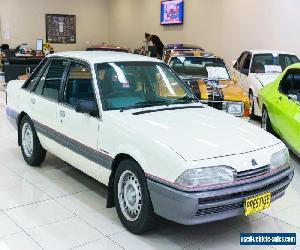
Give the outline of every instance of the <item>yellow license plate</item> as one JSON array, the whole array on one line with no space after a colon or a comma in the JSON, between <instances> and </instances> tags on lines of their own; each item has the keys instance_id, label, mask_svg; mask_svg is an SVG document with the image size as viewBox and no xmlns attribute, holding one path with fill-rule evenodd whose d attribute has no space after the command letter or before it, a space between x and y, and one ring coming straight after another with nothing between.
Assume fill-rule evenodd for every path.
<instances>
[{"instance_id":1,"label":"yellow license plate","mask_svg":"<svg viewBox=\"0 0 300 250\"><path fill-rule=\"evenodd\" d=\"M244 200L244 214L247 216L249 216L253 214L261 211L270 207L271 201L271 193L264 193L264 194L249 198Z\"/></svg>"}]
</instances>

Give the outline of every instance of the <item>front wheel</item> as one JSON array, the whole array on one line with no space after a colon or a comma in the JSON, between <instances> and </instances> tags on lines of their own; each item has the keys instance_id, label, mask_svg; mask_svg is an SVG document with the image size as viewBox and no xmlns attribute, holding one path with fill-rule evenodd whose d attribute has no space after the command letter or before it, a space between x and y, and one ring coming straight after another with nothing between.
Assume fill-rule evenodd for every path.
<instances>
[{"instance_id":1,"label":"front wheel","mask_svg":"<svg viewBox=\"0 0 300 250\"><path fill-rule=\"evenodd\" d=\"M145 176L141 168L135 161L131 160L123 160L119 165L115 175L114 186L114 196L117 212L120 219L125 228L126 228L131 232L135 234L142 234L148 231L155 225L156 219L148 190L147 183Z\"/></svg>"},{"instance_id":2,"label":"front wheel","mask_svg":"<svg viewBox=\"0 0 300 250\"><path fill-rule=\"evenodd\" d=\"M263 129L268 132L273 134L274 133L273 130L269 116L268 112L266 108L263 108L262 114L261 127Z\"/></svg>"},{"instance_id":3,"label":"front wheel","mask_svg":"<svg viewBox=\"0 0 300 250\"><path fill-rule=\"evenodd\" d=\"M22 119L20 127L21 141L21 149L23 157L27 164L33 166L37 166L41 164L44 160L46 156L46 151L41 145L34 127L32 120L26 115Z\"/></svg>"}]
</instances>

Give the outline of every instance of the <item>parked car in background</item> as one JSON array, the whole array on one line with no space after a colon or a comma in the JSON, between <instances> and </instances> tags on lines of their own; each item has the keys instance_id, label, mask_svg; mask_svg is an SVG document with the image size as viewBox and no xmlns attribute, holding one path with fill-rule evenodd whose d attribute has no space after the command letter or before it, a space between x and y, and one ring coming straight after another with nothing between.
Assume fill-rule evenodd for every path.
<instances>
[{"instance_id":1,"label":"parked car in background","mask_svg":"<svg viewBox=\"0 0 300 250\"><path fill-rule=\"evenodd\" d=\"M204 50L201 46L190 44L175 43L173 44L167 44L164 48L163 54L163 58L162 58L164 62L168 62L170 58L171 54L172 54L175 52L186 52L190 51L194 52L197 51L201 52L205 52L205 48Z\"/></svg>"},{"instance_id":2,"label":"parked car in background","mask_svg":"<svg viewBox=\"0 0 300 250\"><path fill-rule=\"evenodd\" d=\"M199 51L191 51L189 52L175 52L171 54L168 63L170 66L190 88L197 97L202 102L206 103L210 106L236 116L239 117L249 118L249 101L247 93L240 87L235 84L230 75L230 73L223 59L217 57L210 53L204 52L199 53Z\"/></svg>"},{"instance_id":3,"label":"parked car in background","mask_svg":"<svg viewBox=\"0 0 300 250\"><path fill-rule=\"evenodd\" d=\"M258 94L260 89L276 79L278 75L282 73L283 70L290 65L300 62L296 55L288 52L275 51L261 50L252 50L243 52L236 62L234 63L233 70L233 78L237 81L238 85L242 87L248 94L250 101L250 113L252 118L255 116L261 116L262 114L258 104Z\"/></svg>"},{"instance_id":4,"label":"parked car in background","mask_svg":"<svg viewBox=\"0 0 300 250\"><path fill-rule=\"evenodd\" d=\"M86 50L89 51L110 51L121 52L130 53L130 49L125 47L113 45L102 43L104 44L89 45Z\"/></svg>"},{"instance_id":5,"label":"parked car in background","mask_svg":"<svg viewBox=\"0 0 300 250\"><path fill-rule=\"evenodd\" d=\"M173 221L188 225L205 223L243 214L248 216L267 208L277 199L283 196L293 177L294 172L289 163L289 154L285 145L274 136L255 126L225 114L199 102L188 88L168 66L159 60L137 55L113 52L65 52L48 56L27 81L13 81L8 84L6 114L18 131L18 140L24 160L31 166L37 166L43 162L48 151L109 187L107 207L116 207L119 218L125 227L131 232L140 234L150 229L156 221L158 215Z\"/></svg>"},{"instance_id":6,"label":"parked car in background","mask_svg":"<svg viewBox=\"0 0 300 250\"><path fill-rule=\"evenodd\" d=\"M300 64L296 64L289 67L273 82L262 89L259 94L259 103L262 110L262 128L269 132L278 134L287 145L300 157Z\"/></svg>"}]
</instances>

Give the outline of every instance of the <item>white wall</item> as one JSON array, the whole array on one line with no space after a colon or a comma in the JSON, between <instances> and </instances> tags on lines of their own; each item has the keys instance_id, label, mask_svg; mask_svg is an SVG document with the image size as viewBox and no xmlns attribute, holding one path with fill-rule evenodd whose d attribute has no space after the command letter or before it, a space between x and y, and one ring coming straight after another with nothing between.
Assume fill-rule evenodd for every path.
<instances>
[{"instance_id":1,"label":"white wall","mask_svg":"<svg viewBox=\"0 0 300 250\"><path fill-rule=\"evenodd\" d=\"M160 26L160 0L23 0L0 0L0 23L3 42L8 42L13 47L25 42L29 43L31 47L35 48L35 40L41 37L45 39L45 14L75 14L77 19L77 45L63 45L53 44L56 51L82 49L86 47L85 41L96 42L110 42L132 48L137 48L141 46L144 39L144 32L153 33L159 35L165 44L176 42L195 43L201 45L208 50L217 53L228 61L236 58L242 50L254 48L261 49L265 48L287 50L300 54L300 30L297 26L299 20L300 6L300 0L185 0L185 16L184 25L178 26ZM5 41L3 33L9 33L10 37L9 41Z\"/></svg>"},{"instance_id":2,"label":"white wall","mask_svg":"<svg viewBox=\"0 0 300 250\"><path fill-rule=\"evenodd\" d=\"M300 0L185 0L185 14L184 25L180 26L161 26L159 22L160 20L160 0L110 0L109 5L109 37L111 42L135 48L141 46L144 39L144 32L146 32L159 35L165 44L174 42L195 43L201 45L208 50L216 53L223 57L228 61L235 59L243 50L250 49L276 49L292 51L300 55L300 30L297 26L299 20Z\"/></svg>"},{"instance_id":3,"label":"white wall","mask_svg":"<svg viewBox=\"0 0 300 250\"><path fill-rule=\"evenodd\" d=\"M55 50L55 51L68 50L76 50L86 48L86 41L93 42L107 42L108 38L108 0L0 0L1 35L2 43L9 43L11 47L15 47L23 43L28 43L30 47L35 48L36 38L43 38L45 42L45 14L72 14L76 15L77 31L77 44L52 44Z\"/></svg>"}]
</instances>

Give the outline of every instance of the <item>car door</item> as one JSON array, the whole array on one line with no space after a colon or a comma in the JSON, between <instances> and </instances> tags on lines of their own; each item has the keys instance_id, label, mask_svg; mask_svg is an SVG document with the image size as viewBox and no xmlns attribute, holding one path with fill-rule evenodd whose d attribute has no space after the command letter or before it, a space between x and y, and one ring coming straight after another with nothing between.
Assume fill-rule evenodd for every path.
<instances>
[{"instance_id":1,"label":"car door","mask_svg":"<svg viewBox=\"0 0 300 250\"><path fill-rule=\"evenodd\" d=\"M280 135L291 147L300 152L300 148L299 144L300 138L300 101L300 71L289 70L283 78L279 85L279 89L276 103L272 111L274 114L276 124L275 124Z\"/></svg>"},{"instance_id":2,"label":"car door","mask_svg":"<svg viewBox=\"0 0 300 250\"><path fill-rule=\"evenodd\" d=\"M31 119L33 120L36 129L39 135L42 145L52 152L56 150L55 134L58 129L57 122L57 116L56 118L59 96L59 92L64 79L68 63L65 59L50 59L46 68L37 82L34 88L31 93L29 106Z\"/></svg>"},{"instance_id":3,"label":"car door","mask_svg":"<svg viewBox=\"0 0 300 250\"><path fill-rule=\"evenodd\" d=\"M92 101L97 104L91 69L88 64L73 61L70 65L69 71L61 94L61 101L56 114L60 132L64 135L61 141L68 149L65 155L66 161L90 175L101 181L102 174L101 173L102 170L99 165L105 168L109 168L110 163L98 150L99 126L100 121L99 116L99 111L88 114L77 112L76 109L78 102L87 101Z\"/></svg>"}]
</instances>

